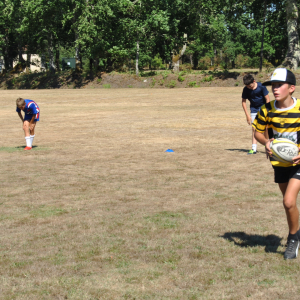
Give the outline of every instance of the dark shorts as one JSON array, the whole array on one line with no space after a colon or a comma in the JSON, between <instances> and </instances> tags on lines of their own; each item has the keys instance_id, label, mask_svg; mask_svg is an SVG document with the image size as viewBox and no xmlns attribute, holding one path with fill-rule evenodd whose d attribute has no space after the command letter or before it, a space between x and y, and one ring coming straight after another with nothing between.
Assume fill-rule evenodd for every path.
<instances>
[{"instance_id":1,"label":"dark shorts","mask_svg":"<svg viewBox=\"0 0 300 300\"><path fill-rule=\"evenodd\" d=\"M300 180L300 165L296 165L298 166L284 167L274 167L273 165L274 173L274 179L275 183L284 183L288 182L291 178L294 178Z\"/></svg>"},{"instance_id":2,"label":"dark shorts","mask_svg":"<svg viewBox=\"0 0 300 300\"><path fill-rule=\"evenodd\" d=\"M31 114L25 114L24 117L24 121L30 121L31 120L33 115ZM40 113L38 113L37 115L36 113L35 121L39 121L39 119Z\"/></svg>"}]
</instances>

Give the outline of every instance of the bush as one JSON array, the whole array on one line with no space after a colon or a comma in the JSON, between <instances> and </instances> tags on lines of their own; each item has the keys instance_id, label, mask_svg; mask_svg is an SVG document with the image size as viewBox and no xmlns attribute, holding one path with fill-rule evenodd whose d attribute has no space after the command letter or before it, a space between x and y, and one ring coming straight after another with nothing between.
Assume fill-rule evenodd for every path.
<instances>
[{"instance_id":1,"label":"bush","mask_svg":"<svg viewBox=\"0 0 300 300\"><path fill-rule=\"evenodd\" d=\"M198 64L198 68L202 70L207 70L211 65L211 58L207 56L204 57L200 59Z\"/></svg>"},{"instance_id":2,"label":"bush","mask_svg":"<svg viewBox=\"0 0 300 300\"><path fill-rule=\"evenodd\" d=\"M213 79L213 75L211 75L204 77L202 80L202 82L209 82L213 81L214 77Z\"/></svg>"},{"instance_id":3,"label":"bush","mask_svg":"<svg viewBox=\"0 0 300 300\"><path fill-rule=\"evenodd\" d=\"M174 88L175 88L176 84L176 81L175 80L171 80L169 84L167 84L167 87Z\"/></svg>"},{"instance_id":4,"label":"bush","mask_svg":"<svg viewBox=\"0 0 300 300\"><path fill-rule=\"evenodd\" d=\"M162 60L159 55L159 54L155 56L153 60L152 58L151 64L152 68L156 70L159 69L165 69L165 65L164 65Z\"/></svg>"},{"instance_id":5,"label":"bush","mask_svg":"<svg viewBox=\"0 0 300 300\"><path fill-rule=\"evenodd\" d=\"M178 77L178 81L181 82L182 82L186 79L182 76L180 74Z\"/></svg>"},{"instance_id":6,"label":"bush","mask_svg":"<svg viewBox=\"0 0 300 300\"><path fill-rule=\"evenodd\" d=\"M196 85L196 81L191 81L193 82L189 82L188 85L190 87L195 87Z\"/></svg>"},{"instance_id":7,"label":"bush","mask_svg":"<svg viewBox=\"0 0 300 300\"><path fill-rule=\"evenodd\" d=\"M184 63L186 64L182 64L179 66L179 70L181 71L190 72L192 71L192 67L190 63Z\"/></svg>"}]
</instances>

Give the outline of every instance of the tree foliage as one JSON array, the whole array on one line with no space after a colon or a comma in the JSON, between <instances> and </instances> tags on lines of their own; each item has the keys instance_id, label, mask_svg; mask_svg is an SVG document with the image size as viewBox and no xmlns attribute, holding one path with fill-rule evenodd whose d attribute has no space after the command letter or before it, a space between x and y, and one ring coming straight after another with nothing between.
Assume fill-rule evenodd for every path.
<instances>
[{"instance_id":1,"label":"tree foliage","mask_svg":"<svg viewBox=\"0 0 300 300\"><path fill-rule=\"evenodd\" d=\"M236 67L237 57L243 56L249 65L257 66L260 54L264 13L263 3L259 0L205 0L163 0L18 0L0 0L0 50L4 59L6 69L12 69L13 60L23 63L21 53L45 55L50 69L55 70L58 66L57 61L60 55L59 49L73 49L73 55L81 62L83 58L89 61L90 68L105 69L121 68L124 64L128 66L138 58L137 63L138 69L146 65L151 65L154 58L159 58L166 63L170 63L173 56L179 54L184 44L187 45L185 55L195 68L200 67L199 62L203 57L209 58L211 65L218 65L224 68ZM266 0L266 9L263 56L267 62L278 65L284 61L288 48L286 9L288 1Z\"/></svg>"}]
</instances>

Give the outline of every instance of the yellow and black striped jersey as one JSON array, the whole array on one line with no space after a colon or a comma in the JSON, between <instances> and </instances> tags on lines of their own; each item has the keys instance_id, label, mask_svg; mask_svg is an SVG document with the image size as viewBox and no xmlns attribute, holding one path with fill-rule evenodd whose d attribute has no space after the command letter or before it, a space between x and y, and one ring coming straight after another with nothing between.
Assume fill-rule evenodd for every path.
<instances>
[{"instance_id":1,"label":"yellow and black striped jersey","mask_svg":"<svg viewBox=\"0 0 300 300\"><path fill-rule=\"evenodd\" d=\"M276 102L275 100L265 104L260 109L252 125L256 131L263 133L268 127L269 138L288 138L299 146L300 146L300 100L293 97L294 104L290 107L284 109L280 109L276 107ZM271 157L270 159L273 166L279 166L286 167L294 165L285 163L277 161Z\"/></svg>"}]
</instances>

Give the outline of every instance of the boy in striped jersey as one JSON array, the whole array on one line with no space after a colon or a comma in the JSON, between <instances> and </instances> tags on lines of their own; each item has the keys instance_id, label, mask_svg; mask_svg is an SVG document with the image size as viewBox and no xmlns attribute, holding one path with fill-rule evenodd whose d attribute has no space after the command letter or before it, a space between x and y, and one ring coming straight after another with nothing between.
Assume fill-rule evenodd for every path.
<instances>
[{"instance_id":1,"label":"boy in striped jersey","mask_svg":"<svg viewBox=\"0 0 300 300\"><path fill-rule=\"evenodd\" d=\"M296 80L294 74L290 71L284 68L278 68L273 73L270 81L263 83L264 86L271 85L273 94L276 100L267 103L261 107L252 125L255 130L255 137L261 144L265 145L267 157L269 157L274 170L275 180L278 184L283 196L283 204L286 214L289 231L286 250L284 254L284 259L293 259L297 257L300 237L299 224L299 212L296 204L297 196L300 190L300 154L293 158L293 163L283 163L276 160L272 157L272 153L270 149L270 142L276 138L288 138L300 146L300 100L291 96L295 90ZM268 128L269 140L264 135L265 129Z\"/></svg>"},{"instance_id":2,"label":"boy in striped jersey","mask_svg":"<svg viewBox=\"0 0 300 300\"><path fill-rule=\"evenodd\" d=\"M25 135L26 146L23 150L31 150L34 137L35 137L35 130L36 122L39 121L40 110L37 104L32 100L20 98L19 97L16 101L16 107L17 105L16 111L21 119L23 124L23 128ZM24 111L24 118L22 115L21 111Z\"/></svg>"}]
</instances>

